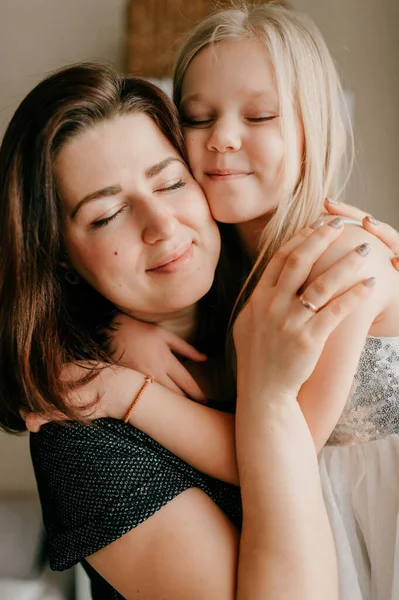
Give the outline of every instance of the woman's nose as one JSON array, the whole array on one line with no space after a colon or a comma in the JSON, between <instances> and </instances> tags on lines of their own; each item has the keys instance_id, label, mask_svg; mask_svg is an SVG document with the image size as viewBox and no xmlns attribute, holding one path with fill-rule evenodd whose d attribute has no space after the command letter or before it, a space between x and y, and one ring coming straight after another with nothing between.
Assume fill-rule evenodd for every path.
<instances>
[{"instance_id":1,"label":"woman's nose","mask_svg":"<svg viewBox=\"0 0 399 600\"><path fill-rule=\"evenodd\" d=\"M230 121L216 123L212 128L207 145L208 150L221 153L238 151L241 147L241 134L238 125Z\"/></svg>"},{"instance_id":2,"label":"woman's nose","mask_svg":"<svg viewBox=\"0 0 399 600\"><path fill-rule=\"evenodd\" d=\"M144 242L151 245L161 241L169 239L174 236L177 224L177 220L174 214L166 206L153 206L148 208L148 210L144 220L142 236Z\"/></svg>"}]
</instances>

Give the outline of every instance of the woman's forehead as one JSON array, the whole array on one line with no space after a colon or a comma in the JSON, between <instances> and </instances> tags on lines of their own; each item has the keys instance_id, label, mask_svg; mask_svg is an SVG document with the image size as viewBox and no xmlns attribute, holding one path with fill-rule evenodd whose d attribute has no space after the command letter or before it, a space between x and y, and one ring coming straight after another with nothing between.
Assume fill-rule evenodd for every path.
<instances>
[{"instance_id":1,"label":"woman's forehead","mask_svg":"<svg viewBox=\"0 0 399 600\"><path fill-rule=\"evenodd\" d=\"M147 174L151 174L158 165L167 159L171 159L167 166L173 162L182 162L177 151L148 115L141 113L135 113L116 117L111 120L101 122L89 128L67 142L60 152L55 163L55 174L62 197L66 200L71 197L75 201L88 195L99 189L119 185L127 176L145 178Z\"/></svg>"}]
</instances>

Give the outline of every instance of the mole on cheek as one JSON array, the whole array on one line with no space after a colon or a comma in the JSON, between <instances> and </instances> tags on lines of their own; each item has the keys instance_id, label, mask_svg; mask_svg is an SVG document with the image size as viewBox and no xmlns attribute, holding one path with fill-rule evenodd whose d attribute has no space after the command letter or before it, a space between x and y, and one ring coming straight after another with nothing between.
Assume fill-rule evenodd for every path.
<instances>
[{"instance_id":1,"label":"mole on cheek","mask_svg":"<svg viewBox=\"0 0 399 600\"><path fill-rule=\"evenodd\" d=\"M118 251L114 251L114 255L117 256L118 255Z\"/></svg>"}]
</instances>

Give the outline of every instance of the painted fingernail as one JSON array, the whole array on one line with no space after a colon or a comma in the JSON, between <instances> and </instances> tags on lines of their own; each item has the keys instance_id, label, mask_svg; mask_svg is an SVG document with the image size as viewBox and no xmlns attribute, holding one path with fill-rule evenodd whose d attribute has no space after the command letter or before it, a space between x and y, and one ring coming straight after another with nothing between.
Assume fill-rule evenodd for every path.
<instances>
[{"instance_id":1,"label":"painted fingernail","mask_svg":"<svg viewBox=\"0 0 399 600\"><path fill-rule=\"evenodd\" d=\"M399 256L396 256L392 258L392 264L393 264L395 268L399 270Z\"/></svg>"},{"instance_id":2,"label":"painted fingernail","mask_svg":"<svg viewBox=\"0 0 399 600\"><path fill-rule=\"evenodd\" d=\"M357 253L361 256L365 256L369 253L371 248L370 244L366 243L364 243L360 245L355 249Z\"/></svg>"},{"instance_id":3,"label":"painted fingernail","mask_svg":"<svg viewBox=\"0 0 399 600\"><path fill-rule=\"evenodd\" d=\"M370 288L374 286L376 282L376 278L374 277L370 277L362 282L364 286Z\"/></svg>"},{"instance_id":4,"label":"painted fingernail","mask_svg":"<svg viewBox=\"0 0 399 600\"><path fill-rule=\"evenodd\" d=\"M366 215L366 220L371 223L371 224L375 226L378 225L378 222L373 216L369 215L367 217Z\"/></svg>"},{"instance_id":5,"label":"painted fingernail","mask_svg":"<svg viewBox=\"0 0 399 600\"><path fill-rule=\"evenodd\" d=\"M320 218L312 224L311 223L310 228L314 230L321 226L325 224L325 222L324 220Z\"/></svg>"},{"instance_id":6,"label":"painted fingernail","mask_svg":"<svg viewBox=\"0 0 399 600\"><path fill-rule=\"evenodd\" d=\"M328 204L338 205L339 203L336 199L332 198L326 198L326 202L330 203Z\"/></svg>"},{"instance_id":7,"label":"painted fingernail","mask_svg":"<svg viewBox=\"0 0 399 600\"><path fill-rule=\"evenodd\" d=\"M344 221L342 218L336 217L338 218L335 218L327 224L329 225L329 226L334 228L337 229L343 226L344 225Z\"/></svg>"}]
</instances>

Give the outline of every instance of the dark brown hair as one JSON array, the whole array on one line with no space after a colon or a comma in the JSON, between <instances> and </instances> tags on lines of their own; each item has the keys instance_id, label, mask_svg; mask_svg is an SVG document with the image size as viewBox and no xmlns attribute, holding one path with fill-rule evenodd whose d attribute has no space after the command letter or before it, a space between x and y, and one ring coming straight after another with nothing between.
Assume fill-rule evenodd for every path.
<instances>
[{"instance_id":1,"label":"dark brown hair","mask_svg":"<svg viewBox=\"0 0 399 600\"><path fill-rule=\"evenodd\" d=\"M185 160L187 160L182 134L174 106L164 93L150 83L139 78L120 76L110 68L94 64L82 64L65 68L53 74L36 86L21 103L7 129L0 149L0 246L0 427L12 432L25 430L25 425L19 411L23 409L41 413L52 407L62 411L70 418L80 418L65 402L66 385L59 379L63 363L79 360L112 361L102 332L112 321L117 309L84 281L75 286L67 285L61 265L63 255L59 203L53 172L55 156L69 139L85 129L119 114L140 112L148 115ZM229 311L222 298L235 298L225 284L222 289L214 286L202 306L203 321L208 325L199 329L199 343L205 351L219 350L223 342ZM214 343L210 345L205 330L212 331ZM224 316L220 320L216 315L221 311Z\"/></svg>"}]
</instances>

